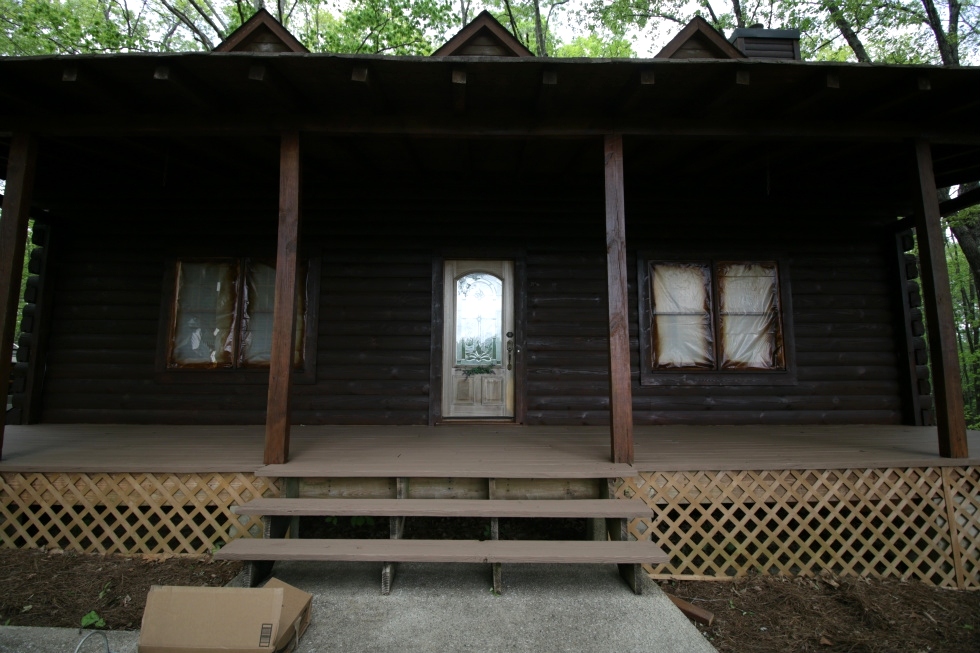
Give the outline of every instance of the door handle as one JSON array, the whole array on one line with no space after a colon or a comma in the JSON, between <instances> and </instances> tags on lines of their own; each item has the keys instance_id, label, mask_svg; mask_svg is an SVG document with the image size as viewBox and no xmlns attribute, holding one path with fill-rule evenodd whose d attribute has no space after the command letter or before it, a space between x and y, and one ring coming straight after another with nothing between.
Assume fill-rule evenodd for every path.
<instances>
[{"instance_id":1,"label":"door handle","mask_svg":"<svg viewBox=\"0 0 980 653\"><path fill-rule=\"evenodd\" d=\"M506 346L508 354L507 370L512 370L512 366L514 347L514 343L512 339L508 339Z\"/></svg>"}]
</instances>

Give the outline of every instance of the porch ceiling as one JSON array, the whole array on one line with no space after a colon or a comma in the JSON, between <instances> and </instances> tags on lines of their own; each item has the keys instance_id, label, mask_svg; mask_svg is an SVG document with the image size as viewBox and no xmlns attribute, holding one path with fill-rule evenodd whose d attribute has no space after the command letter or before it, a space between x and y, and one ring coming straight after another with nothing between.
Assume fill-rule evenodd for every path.
<instances>
[{"instance_id":1,"label":"porch ceiling","mask_svg":"<svg viewBox=\"0 0 980 653\"><path fill-rule=\"evenodd\" d=\"M646 180L658 180L669 190L679 178L739 189L757 171L790 171L810 189L833 187L840 201L843 186L855 179L855 198L877 188L894 189L909 138L928 138L934 145L934 165L939 187L980 179L980 127L972 117L980 103L980 69L723 60L612 60L378 57L300 54L260 55L239 53L0 58L0 168L4 168L10 132L34 130L41 140L36 201L57 210L57 199L92 197L91 188L149 198L188 190L180 181L204 191L222 186L243 192L255 186L277 188L279 130L297 128L304 133L304 164L321 180L341 175L448 176L447 184L460 177L602 177L601 134L615 132L626 134L626 170L642 168Z\"/></svg>"},{"instance_id":2,"label":"porch ceiling","mask_svg":"<svg viewBox=\"0 0 980 653\"><path fill-rule=\"evenodd\" d=\"M885 426L660 426L635 428L636 463L632 466L609 464L609 433L606 427L435 427L315 426L295 427L291 438L291 461L284 465L262 466L263 426L216 426L62 425L7 426L0 473L182 473L241 472L272 476L309 477L376 477L581 478L628 476L650 471L825 469L903 467L971 466L980 464L980 431L968 432L972 458L952 459L939 457L935 427Z\"/></svg>"}]
</instances>

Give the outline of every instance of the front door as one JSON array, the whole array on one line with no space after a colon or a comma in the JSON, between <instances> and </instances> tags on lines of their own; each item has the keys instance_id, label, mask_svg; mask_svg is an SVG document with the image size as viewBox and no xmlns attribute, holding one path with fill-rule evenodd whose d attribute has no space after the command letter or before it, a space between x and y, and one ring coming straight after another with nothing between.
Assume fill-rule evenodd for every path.
<instances>
[{"instance_id":1,"label":"front door","mask_svg":"<svg viewBox=\"0 0 980 653\"><path fill-rule=\"evenodd\" d=\"M445 262L443 353L443 418L505 419L514 417L514 360L516 345L514 335L513 262L500 260L451 260Z\"/></svg>"}]
</instances>

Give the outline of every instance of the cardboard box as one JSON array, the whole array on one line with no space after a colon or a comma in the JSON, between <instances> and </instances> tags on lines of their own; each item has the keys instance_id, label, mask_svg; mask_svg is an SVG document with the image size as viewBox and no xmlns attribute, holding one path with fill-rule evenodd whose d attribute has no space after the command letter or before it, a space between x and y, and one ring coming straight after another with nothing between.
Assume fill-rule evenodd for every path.
<instances>
[{"instance_id":1,"label":"cardboard box","mask_svg":"<svg viewBox=\"0 0 980 653\"><path fill-rule=\"evenodd\" d=\"M149 592L143 617L138 648L140 653L287 653L293 650L310 622L311 595L273 578L260 588L153 586Z\"/></svg>"}]
</instances>

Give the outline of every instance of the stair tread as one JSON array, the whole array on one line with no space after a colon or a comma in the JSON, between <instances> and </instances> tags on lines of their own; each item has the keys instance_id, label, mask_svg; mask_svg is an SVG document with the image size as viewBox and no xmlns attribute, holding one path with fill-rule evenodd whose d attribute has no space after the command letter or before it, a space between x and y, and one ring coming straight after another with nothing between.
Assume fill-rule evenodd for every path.
<instances>
[{"instance_id":1,"label":"stair tread","mask_svg":"<svg viewBox=\"0 0 980 653\"><path fill-rule=\"evenodd\" d=\"M234 540L215 553L215 559L238 560L304 560L327 561L396 562L529 563L575 563L660 564L669 562L669 558L655 543L648 541L592 541L464 540L358 539L260 539L243 538Z\"/></svg>"},{"instance_id":2,"label":"stair tread","mask_svg":"<svg viewBox=\"0 0 980 653\"><path fill-rule=\"evenodd\" d=\"M622 500L618 499L502 500L472 499L368 499L260 498L233 509L237 514L277 516L365 516L492 517L618 518L653 517L653 510L642 501L637 499Z\"/></svg>"}]
</instances>

